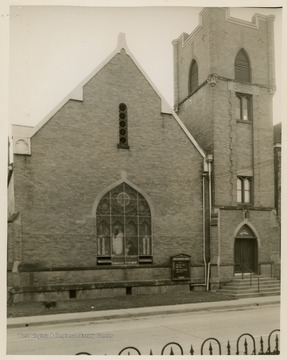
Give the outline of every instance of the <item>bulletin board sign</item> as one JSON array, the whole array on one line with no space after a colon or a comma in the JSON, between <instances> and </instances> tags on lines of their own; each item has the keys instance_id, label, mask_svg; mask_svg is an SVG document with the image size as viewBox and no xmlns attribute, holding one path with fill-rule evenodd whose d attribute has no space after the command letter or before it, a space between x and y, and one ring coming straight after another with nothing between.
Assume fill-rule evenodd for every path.
<instances>
[{"instance_id":1,"label":"bulletin board sign","mask_svg":"<svg viewBox=\"0 0 287 360\"><path fill-rule=\"evenodd\" d=\"M185 254L178 254L178 255L171 257L171 277L173 281L191 280L190 279L190 256Z\"/></svg>"}]
</instances>

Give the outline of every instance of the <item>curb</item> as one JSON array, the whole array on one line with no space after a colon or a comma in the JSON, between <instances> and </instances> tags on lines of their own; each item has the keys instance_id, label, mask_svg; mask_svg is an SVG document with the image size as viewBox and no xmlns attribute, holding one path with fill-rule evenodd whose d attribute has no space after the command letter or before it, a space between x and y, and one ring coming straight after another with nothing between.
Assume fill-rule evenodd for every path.
<instances>
[{"instance_id":1,"label":"curb","mask_svg":"<svg viewBox=\"0 0 287 360\"><path fill-rule=\"evenodd\" d=\"M274 296L267 299L257 298L241 299L225 301L205 303L199 303L163 306L144 308L135 308L115 310L103 310L95 313L91 312L60 314L13 318L7 318L7 328L13 328L44 325L62 324L97 321L116 319L122 319L126 318L161 315L167 315L181 313L207 311L226 311L235 309L239 310L241 309L271 305L280 304L280 296Z\"/></svg>"}]
</instances>

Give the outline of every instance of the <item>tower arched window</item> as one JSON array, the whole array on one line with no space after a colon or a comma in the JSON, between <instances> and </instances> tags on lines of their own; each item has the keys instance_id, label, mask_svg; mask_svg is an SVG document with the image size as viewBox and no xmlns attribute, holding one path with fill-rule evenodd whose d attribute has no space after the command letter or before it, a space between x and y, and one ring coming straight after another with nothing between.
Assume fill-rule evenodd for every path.
<instances>
[{"instance_id":1,"label":"tower arched window","mask_svg":"<svg viewBox=\"0 0 287 360\"><path fill-rule=\"evenodd\" d=\"M126 183L121 183L104 195L97 206L96 217L97 256L98 264L128 264L147 263L152 262L152 243L151 214L149 204L140 193Z\"/></svg>"},{"instance_id":2,"label":"tower arched window","mask_svg":"<svg viewBox=\"0 0 287 360\"><path fill-rule=\"evenodd\" d=\"M235 59L235 80L245 82L251 82L251 72L249 58L245 50L241 49L237 54L236 58Z\"/></svg>"},{"instance_id":3,"label":"tower arched window","mask_svg":"<svg viewBox=\"0 0 287 360\"><path fill-rule=\"evenodd\" d=\"M119 140L118 147L121 148L127 149L129 148L128 141L128 112L127 105L123 103L120 103L119 106Z\"/></svg>"},{"instance_id":4,"label":"tower arched window","mask_svg":"<svg viewBox=\"0 0 287 360\"><path fill-rule=\"evenodd\" d=\"M193 59L191 64L190 71L189 88L189 92L192 93L198 86L198 66L197 62Z\"/></svg>"}]
</instances>

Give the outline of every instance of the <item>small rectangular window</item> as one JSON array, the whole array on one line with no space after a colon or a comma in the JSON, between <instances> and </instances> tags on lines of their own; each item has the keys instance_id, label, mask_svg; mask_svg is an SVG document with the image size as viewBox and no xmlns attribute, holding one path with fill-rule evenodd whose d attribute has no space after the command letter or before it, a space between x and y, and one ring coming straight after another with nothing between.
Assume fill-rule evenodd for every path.
<instances>
[{"instance_id":1,"label":"small rectangular window","mask_svg":"<svg viewBox=\"0 0 287 360\"><path fill-rule=\"evenodd\" d=\"M235 112L236 120L246 121L250 122L252 119L252 96L247 94L236 93L236 105Z\"/></svg>"},{"instance_id":2,"label":"small rectangular window","mask_svg":"<svg viewBox=\"0 0 287 360\"><path fill-rule=\"evenodd\" d=\"M251 203L251 184L252 178L250 177L245 177L239 176L237 179L237 202L240 203Z\"/></svg>"}]
</instances>

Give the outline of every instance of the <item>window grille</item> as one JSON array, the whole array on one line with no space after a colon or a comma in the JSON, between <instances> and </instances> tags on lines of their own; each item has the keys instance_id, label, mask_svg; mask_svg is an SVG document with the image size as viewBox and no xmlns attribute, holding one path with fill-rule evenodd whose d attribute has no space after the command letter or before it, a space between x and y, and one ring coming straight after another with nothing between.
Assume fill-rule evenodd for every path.
<instances>
[{"instance_id":1,"label":"window grille","mask_svg":"<svg viewBox=\"0 0 287 360\"><path fill-rule=\"evenodd\" d=\"M96 215L97 241L97 255L99 259L105 263L105 258L110 258L110 262L113 264L152 262L152 244L151 221L151 214L149 205L142 195L126 183L122 183L104 195L98 205Z\"/></svg>"}]
</instances>

